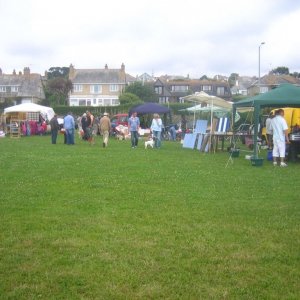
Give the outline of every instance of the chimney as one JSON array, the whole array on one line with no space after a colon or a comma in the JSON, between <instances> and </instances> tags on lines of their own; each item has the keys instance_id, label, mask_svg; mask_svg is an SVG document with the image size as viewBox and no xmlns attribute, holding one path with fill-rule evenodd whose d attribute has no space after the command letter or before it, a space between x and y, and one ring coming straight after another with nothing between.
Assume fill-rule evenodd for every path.
<instances>
[{"instance_id":1,"label":"chimney","mask_svg":"<svg viewBox=\"0 0 300 300\"><path fill-rule=\"evenodd\" d=\"M24 74L25 76L29 76L30 74L30 68L29 67L25 67L24 70Z\"/></svg>"},{"instance_id":2,"label":"chimney","mask_svg":"<svg viewBox=\"0 0 300 300\"><path fill-rule=\"evenodd\" d=\"M13 75L16 75L16 72L14 68L13 73Z\"/></svg>"},{"instance_id":3,"label":"chimney","mask_svg":"<svg viewBox=\"0 0 300 300\"><path fill-rule=\"evenodd\" d=\"M69 78L70 80L74 79L75 75L75 69L73 65L71 64L70 63L69 70Z\"/></svg>"},{"instance_id":4,"label":"chimney","mask_svg":"<svg viewBox=\"0 0 300 300\"><path fill-rule=\"evenodd\" d=\"M120 71L120 76L122 81L126 82L126 78L125 67L124 63L122 63Z\"/></svg>"},{"instance_id":5,"label":"chimney","mask_svg":"<svg viewBox=\"0 0 300 300\"><path fill-rule=\"evenodd\" d=\"M105 64L105 70L108 70L108 66L109 65Z\"/></svg>"},{"instance_id":6,"label":"chimney","mask_svg":"<svg viewBox=\"0 0 300 300\"><path fill-rule=\"evenodd\" d=\"M123 62L121 66L121 71L125 73L125 66Z\"/></svg>"}]
</instances>

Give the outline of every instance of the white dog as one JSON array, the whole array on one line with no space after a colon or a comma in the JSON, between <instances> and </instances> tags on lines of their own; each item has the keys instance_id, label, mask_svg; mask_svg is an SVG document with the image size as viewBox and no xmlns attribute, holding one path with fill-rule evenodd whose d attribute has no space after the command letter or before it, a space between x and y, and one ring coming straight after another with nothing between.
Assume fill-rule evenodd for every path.
<instances>
[{"instance_id":1,"label":"white dog","mask_svg":"<svg viewBox=\"0 0 300 300\"><path fill-rule=\"evenodd\" d=\"M125 139L124 136L125 135L120 134L116 134L116 138L120 141Z\"/></svg>"},{"instance_id":2,"label":"white dog","mask_svg":"<svg viewBox=\"0 0 300 300\"><path fill-rule=\"evenodd\" d=\"M154 141L150 136L149 140L145 141L145 149L147 149L149 147L153 148L154 146Z\"/></svg>"}]
</instances>

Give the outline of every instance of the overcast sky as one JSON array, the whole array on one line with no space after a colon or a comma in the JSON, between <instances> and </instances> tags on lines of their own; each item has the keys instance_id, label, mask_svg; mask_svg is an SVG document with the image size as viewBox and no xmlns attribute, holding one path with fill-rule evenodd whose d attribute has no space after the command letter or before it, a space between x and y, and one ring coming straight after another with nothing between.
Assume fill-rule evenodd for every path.
<instances>
[{"instance_id":1,"label":"overcast sky","mask_svg":"<svg viewBox=\"0 0 300 300\"><path fill-rule=\"evenodd\" d=\"M4 73L11 73L14 69L18 72L28 65L34 73L43 73L51 67L57 66L62 67L72 64L77 68L103 68L106 63L109 68L119 68L123 62L126 67L126 72L134 76L147 72L156 76L167 74L189 76L196 79L204 75L213 76L217 74L228 75L235 73L242 75L258 76L258 50L261 42L266 42L261 48L261 76L277 66L287 66L291 72L300 72L300 40L299 35L300 1L296 0L153 0L86 0L82 1L72 0L0 0L0 22L1 28L0 67Z\"/></svg>"}]
</instances>

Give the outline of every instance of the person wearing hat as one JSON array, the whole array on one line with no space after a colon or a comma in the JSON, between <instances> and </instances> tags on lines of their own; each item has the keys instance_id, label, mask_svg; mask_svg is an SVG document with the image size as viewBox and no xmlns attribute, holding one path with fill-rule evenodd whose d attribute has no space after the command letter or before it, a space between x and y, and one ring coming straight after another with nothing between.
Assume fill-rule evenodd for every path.
<instances>
[{"instance_id":1,"label":"person wearing hat","mask_svg":"<svg viewBox=\"0 0 300 300\"><path fill-rule=\"evenodd\" d=\"M99 125L99 129L100 133L103 137L103 148L107 147L108 143L109 135L109 133L111 129L111 123L109 118L108 113L105 112L100 120Z\"/></svg>"}]
</instances>

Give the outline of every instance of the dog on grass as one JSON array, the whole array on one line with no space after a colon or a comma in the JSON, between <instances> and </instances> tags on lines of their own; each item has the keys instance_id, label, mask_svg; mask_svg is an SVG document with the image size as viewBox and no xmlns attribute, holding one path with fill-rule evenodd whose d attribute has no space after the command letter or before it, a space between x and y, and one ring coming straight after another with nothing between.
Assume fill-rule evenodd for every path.
<instances>
[{"instance_id":1,"label":"dog on grass","mask_svg":"<svg viewBox=\"0 0 300 300\"><path fill-rule=\"evenodd\" d=\"M124 135L120 134L116 134L116 138L120 141L125 139Z\"/></svg>"},{"instance_id":2,"label":"dog on grass","mask_svg":"<svg viewBox=\"0 0 300 300\"><path fill-rule=\"evenodd\" d=\"M145 149L147 149L149 147L153 148L154 146L154 139L152 137L148 137L150 138L146 141L145 142Z\"/></svg>"}]
</instances>

